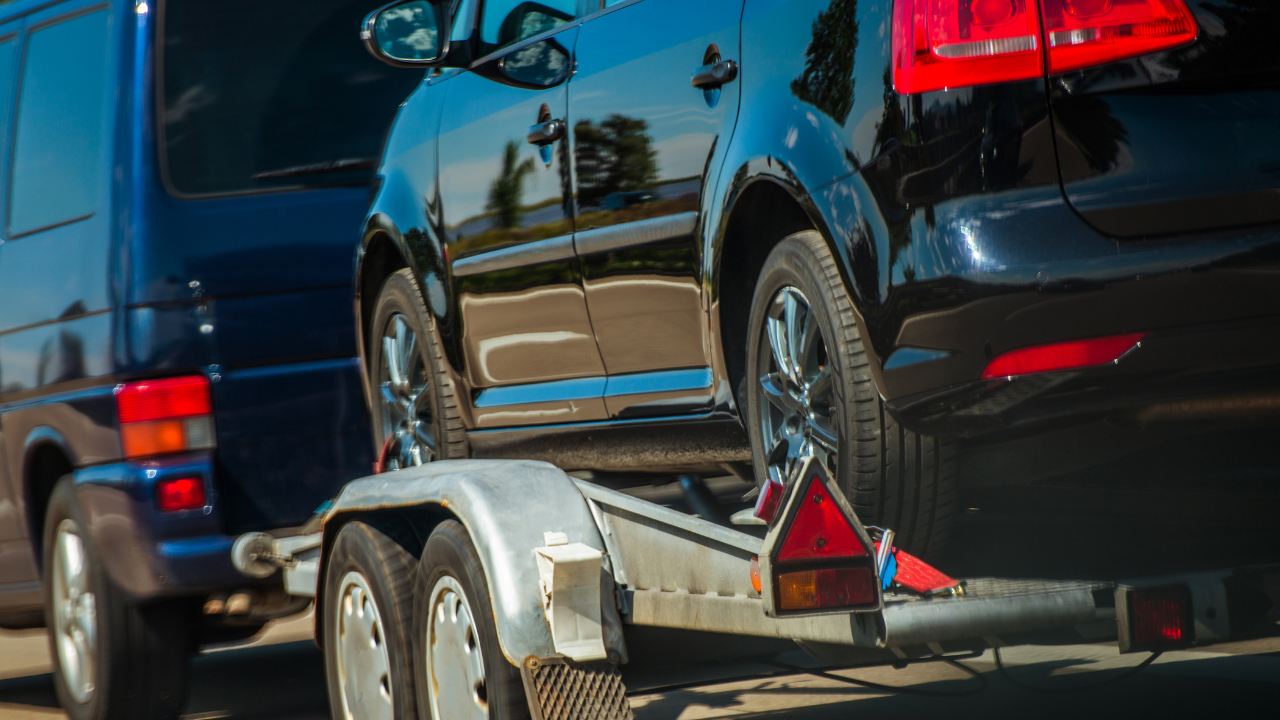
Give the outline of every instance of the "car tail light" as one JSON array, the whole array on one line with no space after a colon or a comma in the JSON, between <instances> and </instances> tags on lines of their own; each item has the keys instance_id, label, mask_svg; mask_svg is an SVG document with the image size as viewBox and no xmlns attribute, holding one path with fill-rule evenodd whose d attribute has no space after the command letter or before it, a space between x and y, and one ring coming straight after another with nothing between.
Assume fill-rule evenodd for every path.
<instances>
[{"instance_id":1,"label":"car tail light","mask_svg":"<svg viewBox=\"0 0 1280 720\"><path fill-rule=\"evenodd\" d=\"M1060 73L1181 46L1197 39L1198 27L1183 0L1042 0L1049 73Z\"/></svg>"},{"instance_id":2,"label":"car tail light","mask_svg":"<svg viewBox=\"0 0 1280 720\"><path fill-rule=\"evenodd\" d=\"M1189 590L1185 585L1161 588L1133 590L1129 595L1132 641L1131 648L1153 650L1190 645L1194 639L1192 604Z\"/></svg>"},{"instance_id":3,"label":"car tail light","mask_svg":"<svg viewBox=\"0 0 1280 720\"><path fill-rule=\"evenodd\" d=\"M894 87L901 95L1042 77L1045 72L1059 73L1180 46L1195 40L1199 29L1184 0L897 0L894 11L893 34Z\"/></svg>"},{"instance_id":4,"label":"car tail light","mask_svg":"<svg viewBox=\"0 0 1280 720\"><path fill-rule=\"evenodd\" d=\"M988 379L1095 366L1115 362L1138 346L1147 333L1140 332L1021 348L998 355L988 363L981 375L981 379Z\"/></svg>"},{"instance_id":5,"label":"car tail light","mask_svg":"<svg viewBox=\"0 0 1280 720\"><path fill-rule=\"evenodd\" d=\"M203 376L186 377L144 381L121 384L115 390L122 445L125 457L132 458L193 450L213 448L215 444L209 381Z\"/></svg>"},{"instance_id":6,"label":"car tail light","mask_svg":"<svg viewBox=\"0 0 1280 720\"><path fill-rule=\"evenodd\" d=\"M206 495L203 480L199 478L189 477L163 480L156 484L156 498L159 509L165 512L171 512L204 508L206 504Z\"/></svg>"},{"instance_id":7,"label":"car tail light","mask_svg":"<svg viewBox=\"0 0 1280 720\"><path fill-rule=\"evenodd\" d=\"M788 611L824 609L867 605L877 602L875 571L870 567L831 568L782 573L776 579L779 609Z\"/></svg>"},{"instance_id":8,"label":"car tail light","mask_svg":"<svg viewBox=\"0 0 1280 720\"><path fill-rule=\"evenodd\" d=\"M942 89L1037 78L1043 74L1039 12L1034 0L896 0L893 38L894 86L900 94L911 94Z\"/></svg>"}]
</instances>

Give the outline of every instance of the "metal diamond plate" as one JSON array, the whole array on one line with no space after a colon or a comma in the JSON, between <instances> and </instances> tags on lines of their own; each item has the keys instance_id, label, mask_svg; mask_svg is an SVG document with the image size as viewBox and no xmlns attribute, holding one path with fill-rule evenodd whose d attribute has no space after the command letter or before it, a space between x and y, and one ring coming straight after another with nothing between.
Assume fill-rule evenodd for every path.
<instances>
[{"instance_id":1,"label":"metal diamond plate","mask_svg":"<svg viewBox=\"0 0 1280 720\"><path fill-rule=\"evenodd\" d=\"M633 720L633 714L625 693L625 689L618 667L606 662L575 665L563 664L540 664L532 669L525 668L526 688L530 695L530 704L536 720Z\"/></svg>"}]
</instances>

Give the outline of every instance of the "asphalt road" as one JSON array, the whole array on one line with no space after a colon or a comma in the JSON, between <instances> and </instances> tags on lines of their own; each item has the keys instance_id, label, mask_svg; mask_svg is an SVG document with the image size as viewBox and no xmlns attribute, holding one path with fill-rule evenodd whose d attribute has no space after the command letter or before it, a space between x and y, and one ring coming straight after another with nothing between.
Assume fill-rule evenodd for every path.
<instances>
[{"instance_id":1,"label":"asphalt road","mask_svg":"<svg viewBox=\"0 0 1280 720\"><path fill-rule=\"evenodd\" d=\"M902 688L893 693L810 675L784 675L632 696L636 720L688 720L729 717L841 720L852 717L899 718L1111 717L1142 718L1280 718L1280 609L1273 609L1248 640L1196 650L1168 653L1135 675L1114 681L1145 656L1118 654L1114 642L1004 649L1005 674L998 670L992 652L963 661L979 678L944 663L841 671L839 675ZM1229 473L1181 460L1174 445L1163 451L1164 465L1135 467L1118 462L1105 468L1077 468L1031 486L1014 487L998 482L966 488L962 494L963 513L942 569L960 576L1116 578L1141 573L1239 565L1280 559L1280 470L1275 470L1274 444L1219 444L1227 452L1256 452L1256 461ZM316 720L329 717L322 658L310 639L310 617L277 623L251 645L205 652L194 660L194 683L186 717L195 720ZM46 637L42 631L0 632L0 720L62 717L51 688ZM636 489L642 497L680 507L680 491L671 486ZM740 491L722 482L711 485L727 498ZM1270 588L1273 598L1280 606L1280 588Z\"/></svg>"}]
</instances>

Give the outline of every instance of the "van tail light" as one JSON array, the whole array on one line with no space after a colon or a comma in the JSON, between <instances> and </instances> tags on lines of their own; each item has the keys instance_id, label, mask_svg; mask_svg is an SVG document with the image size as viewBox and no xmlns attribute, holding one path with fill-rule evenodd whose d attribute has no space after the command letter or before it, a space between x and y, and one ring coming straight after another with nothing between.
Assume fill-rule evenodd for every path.
<instances>
[{"instance_id":1,"label":"van tail light","mask_svg":"<svg viewBox=\"0 0 1280 720\"><path fill-rule=\"evenodd\" d=\"M893 38L894 86L900 94L909 94L951 88L1037 78L1043 75L1040 22L1036 0L896 0Z\"/></svg>"},{"instance_id":2,"label":"van tail light","mask_svg":"<svg viewBox=\"0 0 1280 720\"><path fill-rule=\"evenodd\" d=\"M1051 74L1065 72L1177 47L1194 41L1198 33L1198 26L1183 0L1042 0L1045 30L1047 38L1048 70Z\"/></svg>"},{"instance_id":3,"label":"van tail light","mask_svg":"<svg viewBox=\"0 0 1280 720\"><path fill-rule=\"evenodd\" d=\"M1107 364L1115 362L1139 346L1141 341L1148 333L1140 332L1027 347L1010 351L997 356L989 362L981 375L981 379L992 379L1044 372L1068 370Z\"/></svg>"},{"instance_id":4,"label":"van tail light","mask_svg":"<svg viewBox=\"0 0 1280 720\"><path fill-rule=\"evenodd\" d=\"M126 458L136 458L170 453L214 448L215 440L209 382L203 375L126 383L116 387L115 392L122 447Z\"/></svg>"},{"instance_id":5,"label":"van tail light","mask_svg":"<svg viewBox=\"0 0 1280 720\"><path fill-rule=\"evenodd\" d=\"M206 494L203 480L197 476L162 480L156 486L156 498L159 509L164 512L173 512L187 510L202 509L206 504Z\"/></svg>"},{"instance_id":6,"label":"van tail light","mask_svg":"<svg viewBox=\"0 0 1280 720\"><path fill-rule=\"evenodd\" d=\"M900 95L1036 78L1048 73L1060 73L1181 46L1196 39L1198 28L1184 0L895 0L893 30L894 87Z\"/></svg>"},{"instance_id":7,"label":"van tail light","mask_svg":"<svg viewBox=\"0 0 1280 720\"><path fill-rule=\"evenodd\" d=\"M788 508L786 520L771 561L772 583L776 607L780 611L805 611L868 608L879 604L879 592L873 554L854 522L834 496L831 484L823 479L824 471L805 473Z\"/></svg>"}]
</instances>

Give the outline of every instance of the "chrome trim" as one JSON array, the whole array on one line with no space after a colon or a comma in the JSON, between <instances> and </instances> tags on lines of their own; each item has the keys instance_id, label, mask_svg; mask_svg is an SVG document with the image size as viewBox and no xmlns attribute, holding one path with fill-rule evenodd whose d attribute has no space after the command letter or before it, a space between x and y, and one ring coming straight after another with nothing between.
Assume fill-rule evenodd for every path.
<instances>
[{"instance_id":1,"label":"chrome trim","mask_svg":"<svg viewBox=\"0 0 1280 720\"><path fill-rule=\"evenodd\" d=\"M630 222L608 227L592 229L577 232L574 240L577 250L580 255L612 251L680 237L692 234L697 228L698 212L686 212L678 214Z\"/></svg>"},{"instance_id":2,"label":"chrome trim","mask_svg":"<svg viewBox=\"0 0 1280 720\"><path fill-rule=\"evenodd\" d=\"M570 260L575 258L572 235L565 235L542 240L529 242L458 259L453 263L452 272L455 277L467 276L559 261Z\"/></svg>"},{"instance_id":3,"label":"chrome trim","mask_svg":"<svg viewBox=\"0 0 1280 720\"><path fill-rule=\"evenodd\" d=\"M579 378L547 382L489 388L480 392L473 404L476 409L494 407L655 393L709 389L713 383L712 371L708 367L632 374L616 376Z\"/></svg>"},{"instance_id":4,"label":"chrome trim","mask_svg":"<svg viewBox=\"0 0 1280 720\"><path fill-rule=\"evenodd\" d=\"M484 390L478 395L474 403L475 409L546 402L599 398L603 395L606 385L606 377L589 377L530 384L497 387Z\"/></svg>"},{"instance_id":5,"label":"chrome trim","mask_svg":"<svg viewBox=\"0 0 1280 720\"><path fill-rule=\"evenodd\" d=\"M712 371L708 368L700 368L642 373L614 376L608 378L604 392L605 397L706 389L712 386Z\"/></svg>"}]
</instances>

